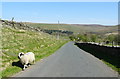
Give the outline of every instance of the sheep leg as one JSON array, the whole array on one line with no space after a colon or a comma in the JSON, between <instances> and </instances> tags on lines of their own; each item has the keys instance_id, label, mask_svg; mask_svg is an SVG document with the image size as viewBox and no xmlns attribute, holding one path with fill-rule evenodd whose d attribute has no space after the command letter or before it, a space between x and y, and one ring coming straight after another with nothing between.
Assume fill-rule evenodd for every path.
<instances>
[{"instance_id":1,"label":"sheep leg","mask_svg":"<svg viewBox=\"0 0 120 79\"><path fill-rule=\"evenodd\" d=\"M30 65L30 63L28 63L28 68Z\"/></svg>"},{"instance_id":2,"label":"sheep leg","mask_svg":"<svg viewBox=\"0 0 120 79\"><path fill-rule=\"evenodd\" d=\"M30 64L27 66L30 67Z\"/></svg>"},{"instance_id":3,"label":"sheep leg","mask_svg":"<svg viewBox=\"0 0 120 79\"><path fill-rule=\"evenodd\" d=\"M35 60L33 60L33 64L35 64Z\"/></svg>"},{"instance_id":4,"label":"sheep leg","mask_svg":"<svg viewBox=\"0 0 120 79\"><path fill-rule=\"evenodd\" d=\"M27 66L28 65L26 65L25 64L23 69L24 71Z\"/></svg>"},{"instance_id":5,"label":"sheep leg","mask_svg":"<svg viewBox=\"0 0 120 79\"><path fill-rule=\"evenodd\" d=\"M24 72L25 69L25 64L23 70Z\"/></svg>"}]
</instances>

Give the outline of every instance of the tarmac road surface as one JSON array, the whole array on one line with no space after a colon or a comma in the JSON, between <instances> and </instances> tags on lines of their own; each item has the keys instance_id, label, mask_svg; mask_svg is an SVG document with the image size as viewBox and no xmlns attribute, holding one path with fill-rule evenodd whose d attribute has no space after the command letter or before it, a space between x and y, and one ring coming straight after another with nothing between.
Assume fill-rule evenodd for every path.
<instances>
[{"instance_id":1,"label":"tarmac road surface","mask_svg":"<svg viewBox=\"0 0 120 79\"><path fill-rule=\"evenodd\" d=\"M116 77L118 76L117 72L113 71L111 68L106 65L100 60L88 53L82 50L76 46L75 47L74 42L69 42L63 46L57 51L53 54L48 57L43 59L43 60L36 62L36 64L31 66L24 71L20 72L13 76L14 77Z\"/></svg>"}]
</instances>

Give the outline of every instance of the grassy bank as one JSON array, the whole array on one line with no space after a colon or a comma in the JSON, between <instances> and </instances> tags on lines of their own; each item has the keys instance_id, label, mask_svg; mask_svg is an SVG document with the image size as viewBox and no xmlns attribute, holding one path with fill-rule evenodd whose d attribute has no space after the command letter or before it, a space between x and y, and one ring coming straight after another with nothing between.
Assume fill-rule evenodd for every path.
<instances>
[{"instance_id":1,"label":"grassy bank","mask_svg":"<svg viewBox=\"0 0 120 79\"><path fill-rule=\"evenodd\" d=\"M57 40L55 36L52 36L48 34L42 32L38 32L25 30L15 29L7 27L3 27L2 30L2 54L1 52L2 56L2 77L8 77L22 70L22 69L19 65L19 64L18 60L19 61L17 57L19 52L31 52L35 53L36 61L37 61L52 54L53 53L68 41L63 39L65 38L62 38L58 40Z\"/></svg>"}]
</instances>

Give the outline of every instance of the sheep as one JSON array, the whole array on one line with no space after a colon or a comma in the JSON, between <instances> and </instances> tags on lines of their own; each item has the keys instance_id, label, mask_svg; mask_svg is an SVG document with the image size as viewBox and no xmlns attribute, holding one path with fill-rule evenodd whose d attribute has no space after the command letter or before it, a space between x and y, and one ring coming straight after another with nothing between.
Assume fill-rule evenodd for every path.
<instances>
[{"instance_id":1,"label":"sheep","mask_svg":"<svg viewBox=\"0 0 120 79\"><path fill-rule=\"evenodd\" d=\"M26 67L29 67L32 62L35 64L35 56L33 52L29 52L25 54L22 52L18 54L18 57L22 65L24 65L23 71L24 70L25 70Z\"/></svg>"}]
</instances>

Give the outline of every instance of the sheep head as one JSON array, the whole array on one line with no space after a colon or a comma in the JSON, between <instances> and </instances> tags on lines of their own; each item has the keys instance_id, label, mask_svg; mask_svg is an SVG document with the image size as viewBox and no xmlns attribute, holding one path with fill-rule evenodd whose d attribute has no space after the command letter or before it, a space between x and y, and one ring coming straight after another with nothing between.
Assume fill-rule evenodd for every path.
<instances>
[{"instance_id":1,"label":"sheep head","mask_svg":"<svg viewBox=\"0 0 120 79\"><path fill-rule=\"evenodd\" d=\"M24 54L25 53L21 52L18 54L18 59L20 59Z\"/></svg>"}]
</instances>

